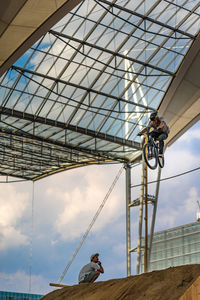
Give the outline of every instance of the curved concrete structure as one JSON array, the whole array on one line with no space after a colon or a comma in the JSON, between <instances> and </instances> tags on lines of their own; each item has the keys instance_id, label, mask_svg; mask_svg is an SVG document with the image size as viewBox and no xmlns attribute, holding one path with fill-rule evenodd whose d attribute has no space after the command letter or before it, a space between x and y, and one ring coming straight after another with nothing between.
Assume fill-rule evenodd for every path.
<instances>
[{"instance_id":1,"label":"curved concrete structure","mask_svg":"<svg viewBox=\"0 0 200 300\"><path fill-rule=\"evenodd\" d=\"M16 0L1 1L0 20L0 76L23 54L44 34L55 24L78 4L82 1L80 0Z\"/></svg>"},{"instance_id":2,"label":"curved concrete structure","mask_svg":"<svg viewBox=\"0 0 200 300\"><path fill-rule=\"evenodd\" d=\"M172 144L175 140L179 138L182 134L199 120L200 120L200 81L199 77L200 63L200 35L198 35L187 55L180 67L177 73L177 75L172 82L166 94L165 95L159 108L159 114L163 116L169 124L171 130L167 142L168 146Z\"/></svg>"}]
</instances>

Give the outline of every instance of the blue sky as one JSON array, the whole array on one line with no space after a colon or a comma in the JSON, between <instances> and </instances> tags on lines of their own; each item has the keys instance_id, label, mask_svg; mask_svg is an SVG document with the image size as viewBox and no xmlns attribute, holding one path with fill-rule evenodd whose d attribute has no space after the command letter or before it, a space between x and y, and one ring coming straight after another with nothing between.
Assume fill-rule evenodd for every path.
<instances>
[{"instance_id":1,"label":"blue sky","mask_svg":"<svg viewBox=\"0 0 200 300\"><path fill-rule=\"evenodd\" d=\"M50 282L57 282L65 268L97 210L103 200L121 165L108 165L106 166L91 166L68 171L51 176L34 183L33 216L33 228L31 224L32 214L33 183L29 182L7 183L1 183L0 206L0 290L23 292L29 292L30 274L31 269L31 293L45 294L54 289L48 286ZM77 279L80 268L89 261L91 253L98 252L106 272L97 280L106 280L126 276L125 225L125 171L121 176L85 242L81 248L63 280L62 283L73 285L77 283ZM161 182L156 223L156 231L196 221L196 214L198 210L197 200L200 200L199 171L198 171L173 179ZM162 178L168 177L198 167L200 159L200 122L198 122L171 146L166 150L166 165L162 172ZM137 209L131 213L132 215L131 226L132 246L136 246L138 215ZM140 183L141 166L132 169L132 185ZM139 187L132 189L132 201L139 196ZM155 190L155 184L150 184L148 193L153 194ZM132 254L132 274L135 274L135 258ZM149 173L149 180L155 179L157 173L153 171ZM32 245L32 259L30 264L31 243ZM1 176L1 181L6 179ZM33 231L31 239L31 227Z\"/></svg>"}]
</instances>

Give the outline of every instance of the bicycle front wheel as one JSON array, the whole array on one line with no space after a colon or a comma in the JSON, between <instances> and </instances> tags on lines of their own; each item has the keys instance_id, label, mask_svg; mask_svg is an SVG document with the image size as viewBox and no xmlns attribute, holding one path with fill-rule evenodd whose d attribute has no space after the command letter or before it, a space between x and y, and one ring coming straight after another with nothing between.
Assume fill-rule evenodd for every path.
<instances>
[{"instance_id":1,"label":"bicycle front wheel","mask_svg":"<svg viewBox=\"0 0 200 300\"><path fill-rule=\"evenodd\" d=\"M157 150L155 146L153 145L151 145L147 143L147 144L144 145L143 152L145 161L149 168L154 169L156 169L158 162Z\"/></svg>"}]
</instances>

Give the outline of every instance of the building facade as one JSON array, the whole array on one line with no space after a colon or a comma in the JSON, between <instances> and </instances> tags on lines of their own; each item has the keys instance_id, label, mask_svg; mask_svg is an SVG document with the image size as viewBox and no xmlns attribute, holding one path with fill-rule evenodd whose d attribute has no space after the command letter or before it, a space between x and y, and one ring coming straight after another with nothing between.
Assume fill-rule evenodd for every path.
<instances>
[{"instance_id":1,"label":"building facade","mask_svg":"<svg viewBox=\"0 0 200 300\"><path fill-rule=\"evenodd\" d=\"M169 267L176 266L191 264L200 264L200 221L192 223L157 232L154 233L151 255L149 266L149 271L158 270L164 269ZM142 256L142 270L144 270L143 260Z\"/></svg>"},{"instance_id":2,"label":"building facade","mask_svg":"<svg viewBox=\"0 0 200 300\"><path fill-rule=\"evenodd\" d=\"M154 235L150 262L149 269L150 271L154 270L163 269L167 268L171 266L175 266L200 263L200 222L195 222L181 226L158 232L157 231Z\"/></svg>"},{"instance_id":3,"label":"building facade","mask_svg":"<svg viewBox=\"0 0 200 300\"><path fill-rule=\"evenodd\" d=\"M43 296L43 295L23 293L12 292L0 291L0 300L38 300L42 298Z\"/></svg>"}]
</instances>

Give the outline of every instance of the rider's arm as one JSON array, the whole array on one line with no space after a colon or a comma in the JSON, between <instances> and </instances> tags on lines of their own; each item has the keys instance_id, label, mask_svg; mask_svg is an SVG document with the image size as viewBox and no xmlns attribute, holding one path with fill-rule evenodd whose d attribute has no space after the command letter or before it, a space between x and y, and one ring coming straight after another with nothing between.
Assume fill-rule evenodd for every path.
<instances>
[{"instance_id":1,"label":"rider's arm","mask_svg":"<svg viewBox=\"0 0 200 300\"><path fill-rule=\"evenodd\" d=\"M139 135L139 136L143 134L147 131L147 128L145 128L137 134Z\"/></svg>"},{"instance_id":2,"label":"rider's arm","mask_svg":"<svg viewBox=\"0 0 200 300\"><path fill-rule=\"evenodd\" d=\"M139 136L149 131L149 130L152 126L152 122L151 121L148 125L148 126L138 133Z\"/></svg>"}]
</instances>

